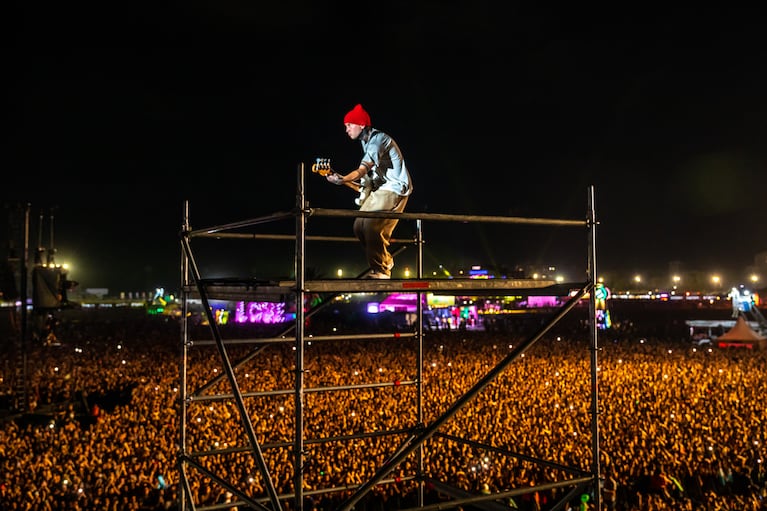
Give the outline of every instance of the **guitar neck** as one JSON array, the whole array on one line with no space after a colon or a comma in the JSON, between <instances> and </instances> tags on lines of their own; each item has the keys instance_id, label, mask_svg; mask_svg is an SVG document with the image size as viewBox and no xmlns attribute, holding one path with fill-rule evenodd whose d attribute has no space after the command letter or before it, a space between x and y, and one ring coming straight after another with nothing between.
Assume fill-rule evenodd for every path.
<instances>
[{"instance_id":1,"label":"guitar neck","mask_svg":"<svg viewBox=\"0 0 767 511\"><path fill-rule=\"evenodd\" d=\"M332 173L335 173L330 164L330 160L326 158L317 158L316 163L312 165L312 172L318 173L323 176L327 176ZM360 192L362 188L361 184L358 182L344 182L343 184L347 186L356 192Z\"/></svg>"}]
</instances>

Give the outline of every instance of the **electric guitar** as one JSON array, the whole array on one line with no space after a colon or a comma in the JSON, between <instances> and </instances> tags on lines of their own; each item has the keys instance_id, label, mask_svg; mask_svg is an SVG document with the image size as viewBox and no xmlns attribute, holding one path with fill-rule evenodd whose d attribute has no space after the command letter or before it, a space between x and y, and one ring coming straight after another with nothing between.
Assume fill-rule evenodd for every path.
<instances>
[{"instance_id":1,"label":"electric guitar","mask_svg":"<svg viewBox=\"0 0 767 511\"><path fill-rule=\"evenodd\" d=\"M343 184L349 187L359 193L358 197L355 200L355 204L360 207L370 193L371 180L366 175L358 182L344 182ZM329 158L316 158L316 162L312 166L312 172L325 176L336 173L331 167Z\"/></svg>"}]
</instances>

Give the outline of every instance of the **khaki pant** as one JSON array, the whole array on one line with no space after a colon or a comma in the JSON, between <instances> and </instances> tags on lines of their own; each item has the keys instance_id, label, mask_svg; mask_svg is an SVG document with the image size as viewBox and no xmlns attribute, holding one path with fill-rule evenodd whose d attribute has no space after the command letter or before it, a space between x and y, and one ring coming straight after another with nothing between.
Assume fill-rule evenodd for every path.
<instances>
[{"instance_id":1,"label":"khaki pant","mask_svg":"<svg viewBox=\"0 0 767 511\"><path fill-rule=\"evenodd\" d=\"M389 252L388 248L393 231L399 220L395 218L356 218L353 227L353 232L363 245L369 266L372 271L390 275L393 264L393 258ZM390 191L378 190L371 193L360 207L360 211L382 211L403 212L409 196L402 196Z\"/></svg>"}]
</instances>

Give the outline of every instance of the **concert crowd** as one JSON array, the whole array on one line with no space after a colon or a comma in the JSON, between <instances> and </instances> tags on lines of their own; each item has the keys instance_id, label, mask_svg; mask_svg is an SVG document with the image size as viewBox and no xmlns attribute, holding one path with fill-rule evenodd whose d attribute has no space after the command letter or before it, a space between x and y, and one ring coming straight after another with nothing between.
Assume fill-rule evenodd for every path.
<instances>
[{"instance_id":1,"label":"concert crowd","mask_svg":"<svg viewBox=\"0 0 767 511\"><path fill-rule=\"evenodd\" d=\"M61 322L55 345L32 345L28 355L28 403L25 413L5 413L0 426L0 508L10 511L103 510L155 511L179 508L182 340L178 320L166 317ZM767 510L767 482L763 455L767 418L767 352L694 345L680 327L651 326L625 321L599 334L597 385L602 509L618 511L681 510ZM418 507L415 477L420 466L429 479L478 495L572 478L571 468L588 472L592 462L592 350L585 325L571 323L552 330L510 362L508 354L536 331L537 323L485 330L429 330L424 337L422 355L423 421L426 425L443 414L498 364L505 363L502 372L445 421L442 427L354 506L359 510L385 510ZM305 465L303 472L305 509L335 509L394 453L417 423L418 338L404 335L396 338L307 342L303 354L304 397ZM260 395L243 398L278 496L293 492L294 468L296 350L291 342L262 345L233 345L226 350L230 361L249 359L234 370L241 392ZM269 496L256 456L242 448L247 437L234 399L187 403L186 452L223 480L232 481L250 495ZM194 344L186 349L186 389L196 389L218 377L207 394L226 394L231 388L215 345ZM198 471L185 468L195 505L240 510L252 509ZM553 488L493 501L511 510L550 510L567 489ZM6 348L3 356L2 409L16 409L12 370L17 354ZM567 510L594 510L594 495L585 492L568 501ZM450 502L439 486L426 483L426 502ZM192 333L200 339L213 339L202 329ZM292 498L280 499L285 510L293 507ZM332 443L312 440L345 437Z\"/></svg>"}]
</instances>

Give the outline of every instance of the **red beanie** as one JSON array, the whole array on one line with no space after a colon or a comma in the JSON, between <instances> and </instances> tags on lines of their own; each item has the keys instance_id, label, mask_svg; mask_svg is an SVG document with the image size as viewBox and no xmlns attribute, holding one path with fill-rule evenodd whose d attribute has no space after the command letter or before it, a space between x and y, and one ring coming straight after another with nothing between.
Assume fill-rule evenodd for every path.
<instances>
[{"instance_id":1,"label":"red beanie","mask_svg":"<svg viewBox=\"0 0 767 511\"><path fill-rule=\"evenodd\" d=\"M371 126L371 120L369 115L363 108L360 103L355 106L355 107L344 116L344 124L349 123L356 124L364 126Z\"/></svg>"}]
</instances>

